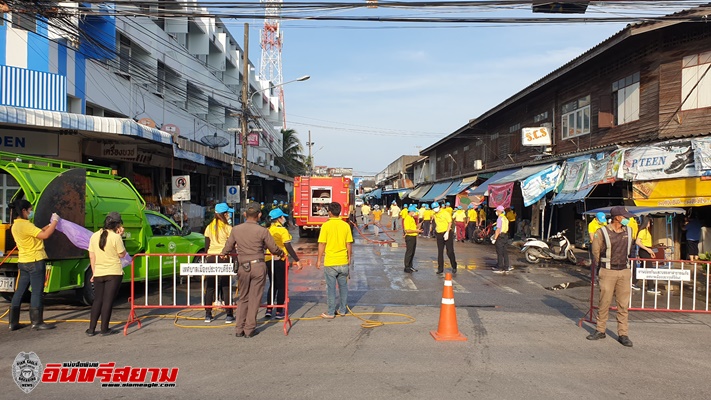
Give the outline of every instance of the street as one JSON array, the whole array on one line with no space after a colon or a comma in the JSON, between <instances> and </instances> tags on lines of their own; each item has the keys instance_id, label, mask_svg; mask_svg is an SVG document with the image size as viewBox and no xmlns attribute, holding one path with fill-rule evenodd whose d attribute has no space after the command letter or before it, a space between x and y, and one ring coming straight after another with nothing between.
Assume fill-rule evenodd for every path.
<instances>
[{"instance_id":1,"label":"street","mask_svg":"<svg viewBox=\"0 0 711 400\"><path fill-rule=\"evenodd\" d=\"M203 310L180 313L197 319L173 321L174 310L138 310L138 315L170 314L168 318L145 318L141 330L133 324L128 335L86 337L86 323L59 322L56 330L39 332L24 329L9 333L5 325L0 331L2 380L8 399L25 396L13 382L9 367L19 351L36 352L42 363L83 362L115 362L117 366L180 368L176 388L102 388L100 383L40 383L26 398L63 399L75 396L109 398L220 398L255 399L282 398L311 399L500 398L504 399L613 398L647 398L684 399L706 397L710 386L703 376L711 353L706 345L711 321L710 315L631 312L630 335L635 347L626 349L616 341L614 312L608 325L608 338L594 343L585 339L592 326L577 327L589 304L590 287L586 269L568 264L526 265L516 248L510 247L514 271L506 275L494 275L490 268L495 262L494 246L456 242L455 249L460 266L453 283L459 331L469 339L465 342L435 342L429 332L437 329L444 278L436 276L436 245L434 239L419 238L415 260L417 273L403 274L403 237L390 233L397 239L398 247L372 244L356 233L354 248L355 265L349 283L349 306L364 319L404 323L405 317L367 314L382 312L406 314L416 319L413 323L387 325L371 329L361 328L362 321L350 315L330 320L317 318L325 309L325 280L315 265L316 239L295 239L295 250L303 255L304 270L290 272L290 310L293 326L286 337L280 323L260 318L259 336L248 339L234 337L234 325L224 325L224 312L210 324L202 322ZM47 296L46 320L87 319L89 308L66 304L70 296ZM128 289L124 287L114 309L115 328L121 328L128 315ZM549 290L556 285L571 283L566 290ZM25 310L21 320L29 320ZM372 238L370 229L365 237Z\"/></svg>"}]
</instances>

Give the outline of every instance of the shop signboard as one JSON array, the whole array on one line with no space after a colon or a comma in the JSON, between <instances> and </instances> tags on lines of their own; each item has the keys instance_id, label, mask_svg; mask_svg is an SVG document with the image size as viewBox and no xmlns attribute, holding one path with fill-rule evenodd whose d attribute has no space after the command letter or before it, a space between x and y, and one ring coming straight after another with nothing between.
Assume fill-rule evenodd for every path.
<instances>
[{"instance_id":1,"label":"shop signboard","mask_svg":"<svg viewBox=\"0 0 711 400\"><path fill-rule=\"evenodd\" d=\"M179 176L172 176L172 197L173 201L191 201L190 184L190 175L181 175Z\"/></svg>"},{"instance_id":2,"label":"shop signboard","mask_svg":"<svg viewBox=\"0 0 711 400\"><path fill-rule=\"evenodd\" d=\"M619 172L619 177L624 180L637 181L645 181L662 179L694 177L699 175L695 166L694 150L689 139L681 141L667 142L641 147L630 148L625 151L624 160Z\"/></svg>"}]
</instances>

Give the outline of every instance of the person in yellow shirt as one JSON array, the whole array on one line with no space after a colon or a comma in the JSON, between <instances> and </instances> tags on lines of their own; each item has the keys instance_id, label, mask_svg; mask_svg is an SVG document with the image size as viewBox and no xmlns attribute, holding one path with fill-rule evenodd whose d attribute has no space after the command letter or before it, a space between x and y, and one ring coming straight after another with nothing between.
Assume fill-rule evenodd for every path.
<instances>
[{"instance_id":1,"label":"person in yellow shirt","mask_svg":"<svg viewBox=\"0 0 711 400\"><path fill-rule=\"evenodd\" d=\"M348 291L347 282L349 274L349 267L353 265L352 250L353 239L350 227L346 222L340 219L341 206L338 202L328 204L329 220L322 225L318 240L318 253L315 268L320 269L323 262L327 293L327 312L321 314L321 318L332 319L336 316L336 283L338 284L340 303L338 311L339 315L345 315L347 311L347 305Z\"/></svg>"},{"instance_id":2,"label":"person in yellow shirt","mask_svg":"<svg viewBox=\"0 0 711 400\"><path fill-rule=\"evenodd\" d=\"M481 229L485 228L486 224L486 211L483 205L479 205L478 208L477 224Z\"/></svg>"},{"instance_id":3,"label":"person in yellow shirt","mask_svg":"<svg viewBox=\"0 0 711 400\"><path fill-rule=\"evenodd\" d=\"M416 248L417 237L422 231L418 226L414 219L414 216L418 211L416 204L411 204L408 210L408 214L405 218L404 223L404 229L406 249L404 260L404 273L410 273L418 271L413 265L413 261Z\"/></svg>"},{"instance_id":4,"label":"person in yellow shirt","mask_svg":"<svg viewBox=\"0 0 711 400\"><path fill-rule=\"evenodd\" d=\"M16 282L16 289L11 301L11 306L9 314L9 330L13 331L23 327L19 322L20 311L22 298L27 290L31 285L30 317L33 329L40 330L54 329L54 325L45 324L43 320L43 296L45 281L46 263L47 255L45 251L43 240L49 238L54 232L60 217L55 213L51 214L51 222L41 229L34 225L34 213L33 206L27 200L19 199L13 205L13 210L16 217L12 225L11 232L16 244L18 252L18 278Z\"/></svg>"},{"instance_id":5,"label":"person in yellow shirt","mask_svg":"<svg viewBox=\"0 0 711 400\"><path fill-rule=\"evenodd\" d=\"M392 230L395 231L398 229L398 223L400 216L401 209L398 206L395 200L393 200L391 205L389 211L388 211L392 221Z\"/></svg>"},{"instance_id":6,"label":"person in yellow shirt","mask_svg":"<svg viewBox=\"0 0 711 400\"><path fill-rule=\"evenodd\" d=\"M206 251L208 255L204 261L208 263L225 263L230 261L229 256L219 256L226 243L231 231L231 220L234 210L225 203L217 203L214 208L214 218L208 225L204 231ZM205 282L204 298L205 310L205 323L209 323L213 321L212 306L216 300L221 300L225 305L230 306L230 276L226 275L214 276L216 275L205 275ZM225 323L231 323L235 321L233 308L226 308L226 314ZM214 298L217 290L218 299Z\"/></svg>"},{"instance_id":7,"label":"person in yellow shirt","mask_svg":"<svg viewBox=\"0 0 711 400\"><path fill-rule=\"evenodd\" d=\"M638 258L647 260L651 260L655 258L653 248L652 250L653 241L652 234L651 236L652 221L651 217L646 216L642 221L641 226L636 239L636 243L639 248L638 253ZM647 292L651 294L659 295L662 293L658 289L653 281L647 281ZM641 290L643 283L637 276L637 267L634 270L633 282L637 283L632 285L632 290ZM653 262L649 261L642 261L641 268L654 268Z\"/></svg>"},{"instance_id":8,"label":"person in yellow shirt","mask_svg":"<svg viewBox=\"0 0 711 400\"><path fill-rule=\"evenodd\" d=\"M113 302L123 280L123 270L121 260L127 253L121 236L124 231L122 218L118 212L110 212L105 218L103 228L91 236L88 250L92 272L91 282L94 286L95 296L92 304L89 327L85 332L89 336L94 336L96 327L99 317L101 317L101 335L105 336L119 332L110 329L109 324L111 319Z\"/></svg>"},{"instance_id":9,"label":"person in yellow shirt","mask_svg":"<svg viewBox=\"0 0 711 400\"><path fill-rule=\"evenodd\" d=\"M514 209L514 206L510 206L506 212L506 217L509 223L509 238L513 239L516 232L516 221L517 215Z\"/></svg>"},{"instance_id":10,"label":"person in yellow shirt","mask_svg":"<svg viewBox=\"0 0 711 400\"><path fill-rule=\"evenodd\" d=\"M372 215L373 215L374 235L379 238L379 232L381 219L383 212L380 208L380 206L376 204L373 208Z\"/></svg>"},{"instance_id":11,"label":"person in yellow shirt","mask_svg":"<svg viewBox=\"0 0 711 400\"><path fill-rule=\"evenodd\" d=\"M474 242L474 232L477 226L478 214L477 210L471 202L467 207L467 216L466 239Z\"/></svg>"},{"instance_id":12,"label":"person in yellow shirt","mask_svg":"<svg viewBox=\"0 0 711 400\"><path fill-rule=\"evenodd\" d=\"M456 240L463 243L466 236L466 222L467 218L466 213L461 206L457 206L453 214L453 219L455 226Z\"/></svg>"},{"instance_id":13,"label":"person in yellow shirt","mask_svg":"<svg viewBox=\"0 0 711 400\"><path fill-rule=\"evenodd\" d=\"M444 253L445 247L452 269L452 273L456 274L457 270L457 266L453 243L454 239L454 236L452 232L452 218L448 211L440 208L439 203L433 201L432 205L432 209L434 212L433 218L435 226L435 234L437 242L438 256L438 264L437 275L443 274L444 270Z\"/></svg>"},{"instance_id":14,"label":"person in yellow shirt","mask_svg":"<svg viewBox=\"0 0 711 400\"><path fill-rule=\"evenodd\" d=\"M496 248L497 258L497 269L494 270L494 273L501 274L510 272L512 269L510 265L508 252L506 246L508 242L509 221L505 214L504 206L497 206L495 210L497 217L496 229L492 241Z\"/></svg>"},{"instance_id":15,"label":"person in yellow shirt","mask_svg":"<svg viewBox=\"0 0 711 400\"><path fill-rule=\"evenodd\" d=\"M363 221L364 229L368 229L369 221L371 210L371 208L368 203L364 203L361 207L362 221Z\"/></svg>"},{"instance_id":16,"label":"person in yellow shirt","mask_svg":"<svg viewBox=\"0 0 711 400\"><path fill-rule=\"evenodd\" d=\"M430 208L428 204L425 204L425 212L423 215L423 221L422 225L423 231L424 236L428 238L432 237L432 234L431 223L434 213Z\"/></svg>"},{"instance_id":17,"label":"person in yellow shirt","mask_svg":"<svg viewBox=\"0 0 711 400\"><path fill-rule=\"evenodd\" d=\"M639 226L637 222L636 217L632 217L634 218L629 218L629 221L628 226L631 228L632 232L633 238L636 238L638 234L639 228Z\"/></svg>"},{"instance_id":18,"label":"person in yellow shirt","mask_svg":"<svg viewBox=\"0 0 711 400\"><path fill-rule=\"evenodd\" d=\"M270 288L267 296L269 305L273 305L284 306L286 287L286 262L285 258L275 257L267 250L265 261L267 264L267 275L270 282ZM300 271L301 267L298 258L291 244L292 236L284 226L287 216L282 209L274 209L269 213L269 217L271 224L268 229L275 243L281 250L292 258L294 264ZM285 318L285 309L282 307L277 307L275 315L276 320ZM270 318L272 314L272 308L267 306L265 317ZM273 259L273 269L271 262Z\"/></svg>"},{"instance_id":19,"label":"person in yellow shirt","mask_svg":"<svg viewBox=\"0 0 711 400\"><path fill-rule=\"evenodd\" d=\"M601 212L597 212L594 219L588 224L588 230L590 241L588 248L589 255L591 262L591 268L596 268L595 262L592 253L592 244L595 232L600 228L607 225L607 221L605 213ZM596 269L596 274L598 270L600 269Z\"/></svg>"},{"instance_id":20,"label":"person in yellow shirt","mask_svg":"<svg viewBox=\"0 0 711 400\"><path fill-rule=\"evenodd\" d=\"M450 202L446 202L445 205L444 210L449 213L450 217L453 216L453 212L454 212L453 208L451 206Z\"/></svg>"},{"instance_id":21,"label":"person in yellow shirt","mask_svg":"<svg viewBox=\"0 0 711 400\"><path fill-rule=\"evenodd\" d=\"M403 208L400 212L400 217L403 223L403 230L404 228L404 220L405 218L408 214L409 213L408 208L409 207L408 204L404 204L403 207ZM398 228L399 230L399 227Z\"/></svg>"}]
</instances>

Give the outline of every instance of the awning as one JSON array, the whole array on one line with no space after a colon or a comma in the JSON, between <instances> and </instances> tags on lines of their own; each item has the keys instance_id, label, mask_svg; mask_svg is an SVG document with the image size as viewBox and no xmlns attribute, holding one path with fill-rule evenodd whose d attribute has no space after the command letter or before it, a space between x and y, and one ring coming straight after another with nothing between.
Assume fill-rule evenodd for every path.
<instances>
[{"instance_id":1,"label":"awning","mask_svg":"<svg viewBox=\"0 0 711 400\"><path fill-rule=\"evenodd\" d=\"M633 182L633 197L634 201L637 206L652 206L687 207L711 205L711 180L703 180L699 177L687 178L669 179L653 181Z\"/></svg>"},{"instance_id":2,"label":"awning","mask_svg":"<svg viewBox=\"0 0 711 400\"><path fill-rule=\"evenodd\" d=\"M630 206L626 206L627 210L636 216L656 215L673 214L686 214L686 210L682 208L666 207L650 207ZM596 214L601 211L607 215L610 215L611 206L607 207L598 208L593 210L588 210L583 214L592 215Z\"/></svg>"},{"instance_id":3,"label":"awning","mask_svg":"<svg viewBox=\"0 0 711 400\"><path fill-rule=\"evenodd\" d=\"M377 189L375 190L365 194L364 197L367 198L373 198L380 199L382 195L382 189Z\"/></svg>"},{"instance_id":4,"label":"awning","mask_svg":"<svg viewBox=\"0 0 711 400\"><path fill-rule=\"evenodd\" d=\"M597 185L593 185L586 188L577 191L569 192L560 192L552 199L551 204L560 205L564 204L573 203L585 200L589 194Z\"/></svg>"},{"instance_id":5,"label":"awning","mask_svg":"<svg viewBox=\"0 0 711 400\"><path fill-rule=\"evenodd\" d=\"M432 188L433 184L424 184L418 187L410 193L409 193L408 197L415 200L419 200Z\"/></svg>"},{"instance_id":6,"label":"awning","mask_svg":"<svg viewBox=\"0 0 711 400\"><path fill-rule=\"evenodd\" d=\"M62 112L38 110L4 106L0 106L0 123L45 128L94 132L133 136L166 144L173 144L172 134L139 124L131 119L125 118L112 118Z\"/></svg>"},{"instance_id":7,"label":"awning","mask_svg":"<svg viewBox=\"0 0 711 400\"><path fill-rule=\"evenodd\" d=\"M550 167L553 163L551 164L538 165L532 166L524 167L518 170L495 181L492 181L493 177L486 182L489 184L500 184L513 182L520 181L524 180L530 176L535 174L545 169Z\"/></svg>"},{"instance_id":8,"label":"awning","mask_svg":"<svg viewBox=\"0 0 711 400\"><path fill-rule=\"evenodd\" d=\"M449 189L445 195L445 196L454 196L458 194L472 186L475 181L477 180L477 176L472 176L474 177L469 177L455 182Z\"/></svg>"},{"instance_id":9,"label":"awning","mask_svg":"<svg viewBox=\"0 0 711 400\"><path fill-rule=\"evenodd\" d=\"M497 181L520 170L518 169L511 169L497 172L490 178L476 188L470 195L488 195L488 185Z\"/></svg>"},{"instance_id":10,"label":"awning","mask_svg":"<svg viewBox=\"0 0 711 400\"><path fill-rule=\"evenodd\" d=\"M382 195L397 194L408 192L412 190L413 189L404 188L402 189L395 189L382 191Z\"/></svg>"},{"instance_id":11,"label":"awning","mask_svg":"<svg viewBox=\"0 0 711 400\"><path fill-rule=\"evenodd\" d=\"M439 182L434 184L432 188L428 191L426 195L421 198L420 201L427 202L436 201L445 197L447 192L454 182L452 181L447 181L443 182Z\"/></svg>"}]
</instances>

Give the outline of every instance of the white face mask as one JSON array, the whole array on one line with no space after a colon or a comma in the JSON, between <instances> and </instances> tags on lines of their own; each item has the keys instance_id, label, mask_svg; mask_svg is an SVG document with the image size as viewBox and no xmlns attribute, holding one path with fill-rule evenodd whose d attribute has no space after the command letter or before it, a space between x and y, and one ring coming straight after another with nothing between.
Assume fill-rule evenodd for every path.
<instances>
[{"instance_id":1,"label":"white face mask","mask_svg":"<svg viewBox=\"0 0 711 400\"><path fill-rule=\"evenodd\" d=\"M438 207L436 208L434 208L433 211L435 212L439 212L440 208Z\"/></svg>"}]
</instances>

